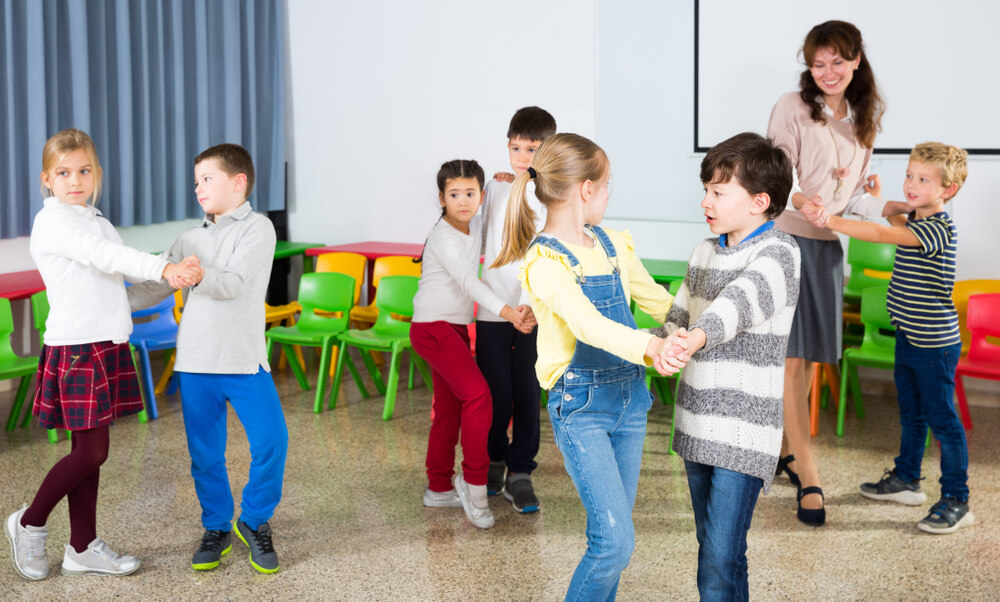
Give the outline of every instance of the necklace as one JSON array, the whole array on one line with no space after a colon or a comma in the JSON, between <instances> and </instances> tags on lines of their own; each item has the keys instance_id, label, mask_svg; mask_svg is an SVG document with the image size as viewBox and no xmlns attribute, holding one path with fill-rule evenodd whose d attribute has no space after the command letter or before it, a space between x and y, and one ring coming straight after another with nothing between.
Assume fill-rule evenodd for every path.
<instances>
[{"instance_id":1,"label":"necklace","mask_svg":"<svg viewBox=\"0 0 1000 602\"><path fill-rule=\"evenodd\" d=\"M826 122L826 128L830 134L834 149L836 158L837 166L834 170L834 175L838 181L834 193L834 198L835 204L839 204L841 189L845 187L846 178L849 174L849 167L853 162L856 156L857 146L853 137L853 127L852 125L850 141L852 146L852 156L845 167L840 160L839 149L832 127L828 118Z\"/></svg>"}]
</instances>

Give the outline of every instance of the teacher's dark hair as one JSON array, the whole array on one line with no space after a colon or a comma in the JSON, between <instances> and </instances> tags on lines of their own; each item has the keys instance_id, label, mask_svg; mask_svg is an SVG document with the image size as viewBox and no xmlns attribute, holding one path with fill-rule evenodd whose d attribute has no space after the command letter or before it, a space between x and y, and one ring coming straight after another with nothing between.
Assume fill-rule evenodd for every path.
<instances>
[{"instance_id":1,"label":"teacher's dark hair","mask_svg":"<svg viewBox=\"0 0 1000 602\"><path fill-rule=\"evenodd\" d=\"M801 52L806 68L800 75L800 98L810 107L811 117L816 122L825 123L823 112L823 94L814 80L810 68L815 55L821 49L831 49L850 62L860 55L860 62L844 95L853 113L854 135L864 147L872 148L876 135L881 129L881 120L886 106L879 93L871 66L867 59L861 33L852 23L833 20L814 26L806 36Z\"/></svg>"}]
</instances>

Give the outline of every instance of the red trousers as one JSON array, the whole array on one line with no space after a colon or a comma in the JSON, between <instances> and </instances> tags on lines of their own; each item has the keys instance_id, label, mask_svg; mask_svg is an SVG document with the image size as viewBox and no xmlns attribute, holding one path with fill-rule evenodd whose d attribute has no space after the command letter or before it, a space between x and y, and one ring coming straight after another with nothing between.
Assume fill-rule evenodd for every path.
<instances>
[{"instance_id":1,"label":"red trousers","mask_svg":"<svg viewBox=\"0 0 1000 602\"><path fill-rule=\"evenodd\" d=\"M433 415L426 459L429 488L433 491L449 491L452 487L455 458L455 448L460 436L463 455L462 468L466 482L473 485L486 485L489 462L487 443L492 417L492 402L489 388L471 353L467 326L438 321L411 324L410 337L413 348L431 367L434 390Z\"/></svg>"}]
</instances>

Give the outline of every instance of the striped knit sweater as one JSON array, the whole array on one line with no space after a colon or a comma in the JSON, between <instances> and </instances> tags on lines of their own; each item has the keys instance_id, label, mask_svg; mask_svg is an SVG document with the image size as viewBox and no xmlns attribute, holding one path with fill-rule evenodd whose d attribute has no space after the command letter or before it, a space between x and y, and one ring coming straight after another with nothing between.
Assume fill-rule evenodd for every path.
<instances>
[{"instance_id":1,"label":"striped knit sweater","mask_svg":"<svg viewBox=\"0 0 1000 602\"><path fill-rule=\"evenodd\" d=\"M780 451L783 426L783 384L786 348L799 291L800 252L793 238L775 227L731 247L721 247L715 238L700 242L691 255L686 277L667 316L666 325L653 333L664 336L680 327L704 329L707 344L694 355L681 374L673 449L684 459L761 478L765 494L771 485Z\"/></svg>"}]
</instances>

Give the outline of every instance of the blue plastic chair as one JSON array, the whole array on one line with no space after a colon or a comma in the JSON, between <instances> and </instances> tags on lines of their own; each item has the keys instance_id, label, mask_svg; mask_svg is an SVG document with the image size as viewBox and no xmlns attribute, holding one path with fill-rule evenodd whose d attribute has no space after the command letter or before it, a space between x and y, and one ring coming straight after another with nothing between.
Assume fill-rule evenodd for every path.
<instances>
[{"instance_id":1,"label":"blue plastic chair","mask_svg":"<svg viewBox=\"0 0 1000 602\"><path fill-rule=\"evenodd\" d=\"M158 413L155 395L155 383L153 379L149 352L161 350L172 350L176 348L178 325L173 317L174 297L172 293L159 303L149 308L133 312L133 332L130 337L130 342L138 352L142 374L142 385L147 406L148 419L154 420L158 418ZM146 322L135 322L135 318L149 317L154 316L153 320Z\"/></svg>"}]
</instances>

